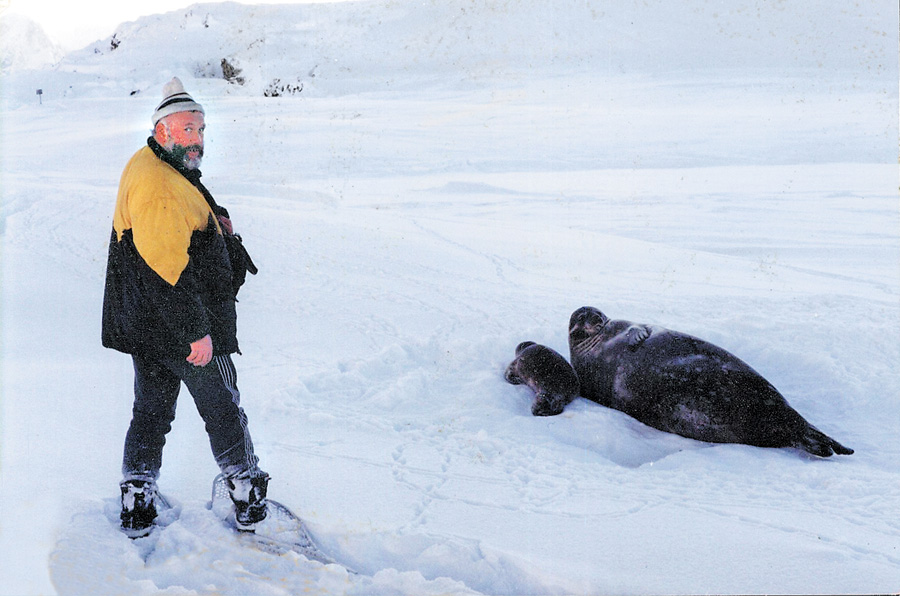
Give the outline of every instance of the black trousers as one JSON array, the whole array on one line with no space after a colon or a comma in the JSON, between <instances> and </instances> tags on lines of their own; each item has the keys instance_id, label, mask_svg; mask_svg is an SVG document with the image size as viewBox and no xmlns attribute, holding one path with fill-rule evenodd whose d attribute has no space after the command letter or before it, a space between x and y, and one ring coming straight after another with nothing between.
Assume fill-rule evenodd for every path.
<instances>
[{"instance_id":1,"label":"black trousers","mask_svg":"<svg viewBox=\"0 0 900 596\"><path fill-rule=\"evenodd\" d=\"M174 358L158 358L134 355L135 382L134 387L135 397L131 422L126 436L122 468L124 480L137 479L156 481L159 475L166 436L175 417L177 399L182 381L192 396L197 409L205 424L213 456L223 473L228 476L248 474L252 476L261 475L248 428L247 417L240 405L236 371L230 355L215 356L206 367L196 367L185 360Z\"/></svg>"}]
</instances>

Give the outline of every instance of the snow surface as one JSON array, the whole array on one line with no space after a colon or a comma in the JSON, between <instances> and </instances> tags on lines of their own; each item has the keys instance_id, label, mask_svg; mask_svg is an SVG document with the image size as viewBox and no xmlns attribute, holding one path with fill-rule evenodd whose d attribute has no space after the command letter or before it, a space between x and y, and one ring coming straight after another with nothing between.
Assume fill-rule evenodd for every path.
<instances>
[{"instance_id":1,"label":"snow surface","mask_svg":"<svg viewBox=\"0 0 900 596\"><path fill-rule=\"evenodd\" d=\"M900 216L898 204L897 3L583 2L578 3L434 1L248 7L233 3L201 5L124 24L112 35L44 70L11 69L2 76L2 437L0 445L0 594L401 594L876 593L900 591L900 445L896 439L900 398ZM119 174L146 137L162 85L174 74L208 110L205 182L231 214L260 270L239 294L240 388L262 464L273 477L269 493L304 517L325 550L359 572L247 549L205 507L216 470L200 420L185 393L165 453L161 486L181 512L151 543L134 544L115 529L120 457L132 403L130 358L100 347L99 332L106 250ZM706 444L655 431L618 412L578 399L560 417L532 418L528 389L507 384L501 375L519 341L534 340L567 354L567 317L581 305L599 306L608 316L662 325L703 337L737 354L774 383L806 418L857 454L820 460L793 450ZM223 59L239 71L244 84L224 80Z\"/></svg>"}]
</instances>

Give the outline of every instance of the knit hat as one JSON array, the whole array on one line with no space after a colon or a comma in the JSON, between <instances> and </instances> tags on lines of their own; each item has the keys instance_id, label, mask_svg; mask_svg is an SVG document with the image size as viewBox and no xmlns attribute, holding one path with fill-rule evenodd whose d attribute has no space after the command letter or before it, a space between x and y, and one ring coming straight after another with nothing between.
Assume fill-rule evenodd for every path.
<instances>
[{"instance_id":1,"label":"knit hat","mask_svg":"<svg viewBox=\"0 0 900 596\"><path fill-rule=\"evenodd\" d=\"M157 107L152 118L154 126L163 118L171 114L182 112L196 111L204 113L202 106L194 101L192 97L186 92L182 83L177 77L173 77L163 88L163 100Z\"/></svg>"}]
</instances>

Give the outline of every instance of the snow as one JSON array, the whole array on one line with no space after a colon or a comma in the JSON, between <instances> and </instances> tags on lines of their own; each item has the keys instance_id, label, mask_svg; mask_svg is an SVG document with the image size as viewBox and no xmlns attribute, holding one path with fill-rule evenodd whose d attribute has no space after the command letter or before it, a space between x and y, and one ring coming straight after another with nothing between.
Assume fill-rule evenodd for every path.
<instances>
[{"instance_id":1,"label":"snow","mask_svg":"<svg viewBox=\"0 0 900 596\"><path fill-rule=\"evenodd\" d=\"M124 24L109 38L66 56L53 68L12 68L2 74L2 406L0 454L0 594L401 594L886 593L900 587L900 446L896 440L900 391L900 215L897 202L898 78L896 4L887 2L808 8L802 3L607 3L363 1L289 6L201 5ZM215 469L201 421L185 392L166 448L161 486L181 511L150 543L133 544L115 528L121 449L132 406L130 358L99 346L100 309L112 210L121 169L146 138L162 85L175 74L207 109L206 184L230 213L260 271L240 292L238 382L262 465L273 476L269 494L302 516L324 549L359 574L294 556L265 554L244 546L205 507ZM578 398L559 417L532 418L528 388L506 384L502 374L521 340L541 342L567 355L567 317L586 304L610 316L678 329L728 348L768 378L809 421L857 453L823 460L792 450L701 443L650 429L623 414ZM263 97L277 80L304 88L300 93ZM221 59L241 69L244 85L224 80Z\"/></svg>"},{"instance_id":2,"label":"snow","mask_svg":"<svg viewBox=\"0 0 900 596\"><path fill-rule=\"evenodd\" d=\"M54 42L50 40L43 28L28 17L18 14L5 14L0 20L0 72L5 72L17 69L37 69L54 65L62 56L63 52Z\"/></svg>"}]
</instances>

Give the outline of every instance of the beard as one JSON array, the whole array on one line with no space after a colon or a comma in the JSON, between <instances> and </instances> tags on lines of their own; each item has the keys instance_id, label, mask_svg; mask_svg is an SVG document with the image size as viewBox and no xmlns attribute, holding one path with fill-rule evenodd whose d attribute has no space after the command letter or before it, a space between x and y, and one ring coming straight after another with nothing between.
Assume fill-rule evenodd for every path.
<instances>
[{"instance_id":1,"label":"beard","mask_svg":"<svg viewBox=\"0 0 900 596\"><path fill-rule=\"evenodd\" d=\"M202 159L204 151L202 145L194 145L184 146L175 144L171 150L171 155L188 170L194 170L199 169ZM197 152L197 156L193 157L188 154L191 152Z\"/></svg>"}]
</instances>

